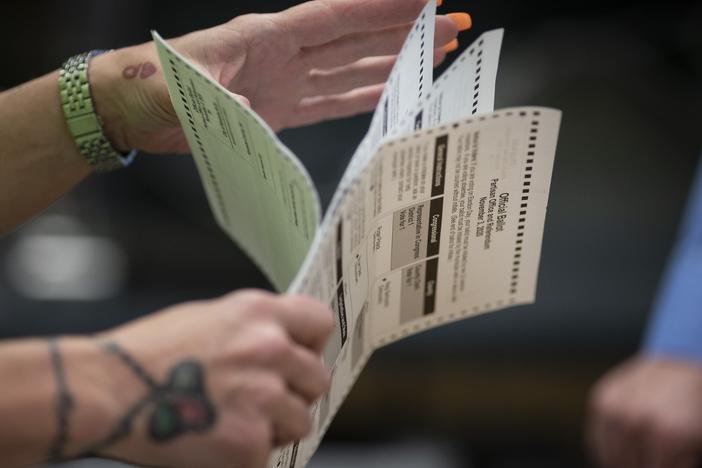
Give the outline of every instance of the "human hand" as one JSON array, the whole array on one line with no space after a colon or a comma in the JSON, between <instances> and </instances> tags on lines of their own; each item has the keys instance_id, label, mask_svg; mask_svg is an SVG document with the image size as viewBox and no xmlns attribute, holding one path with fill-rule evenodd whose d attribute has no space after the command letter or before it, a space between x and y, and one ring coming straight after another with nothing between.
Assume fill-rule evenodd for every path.
<instances>
[{"instance_id":1,"label":"human hand","mask_svg":"<svg viewBox=\"0 0 702 468\"><path fill-rule=\"evenodd\" d=\"M627 362L612 371L599 381L591 394L590 420L588 430L589 441L595 457L602 466L608 468L697 468L702 460L702 366L679 361L647 357L638 357Z\"/></svg>"},{"instance_id":2,"label":"human hand","mask_svg":"<svg viewBox=\"0 0 702 468\"><path fill-rule=\"evenodd\" d=\"M273 447L304 437L311 428L310 404L329 388L330 375L321 362L320 354L333 325L332 313L322 304L304 296L280 296L258 291L236 292L212 301L181 304L97 337L103 349L103 366L117 381L106 392L120 402L119 416L107 424L93 426L88 451L142 465L195 467L260 467L265 464ZM79 409L83 400L74 397Z\"/></svg>"},{"instance_id":3,"label":"human hand","mask_svg":"<svg viewBox=\"0 0 702 468\"><path fill-rule=\"evenodd\" d=\"M173 46L247 103L275 130L366 112L374 108L404 40L426 0L314 0L275 14L250 14L237 17L224 24L170 40ZM169 98L153 44L149 43L95 58L91 65L91 81L98 110L103 116L107 132L117 147L123 150L134 148L152 152L186 152L187 147ZM456 45L455 39L458 32L470 27L470 17L465 13L437 16L434 43L441 45L435 51L434 62L437 66Z\"/></svg>"}]
</instances>

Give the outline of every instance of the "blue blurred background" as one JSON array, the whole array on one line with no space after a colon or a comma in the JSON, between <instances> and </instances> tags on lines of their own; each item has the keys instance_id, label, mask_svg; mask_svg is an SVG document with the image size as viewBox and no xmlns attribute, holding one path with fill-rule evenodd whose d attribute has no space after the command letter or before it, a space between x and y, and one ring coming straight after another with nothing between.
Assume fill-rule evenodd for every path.
<instances>
[{"instance_id":1,"label":"blue blurred background","mask_svg":"<svg viewBox=\"0 0 702 468\"><path fill-rule=\"evenodd\" d=\"M546 226L537 303L486 315L417 336L377 352L334 423L314 466L527 468L589 466L581 438L588 388L607 368L636 351L662 269L674 238L693 170L702 146L702 3L633 1L548 2L541 0L446 0L440 11L469 11L475 26L460 37L463 47L488 28L506 27L497 86L496 108L528 104L553 106L564 111ZM183 300L212 297L242 287L270 287L261 274L215 225L190 157L142 155L128 171L93 177L42 214L0 240L0 338L102 330ZM88 49L115 48L148 40L152 28L169 37L216 24L246 12L278 11L298 1L29 0L3 2L0 24L1 88L8 88L58 67L65 58ZM352 153L368 125L367 115L283 132L282 137L309 169L326 204Z\"/></svg>"}]
</instances>

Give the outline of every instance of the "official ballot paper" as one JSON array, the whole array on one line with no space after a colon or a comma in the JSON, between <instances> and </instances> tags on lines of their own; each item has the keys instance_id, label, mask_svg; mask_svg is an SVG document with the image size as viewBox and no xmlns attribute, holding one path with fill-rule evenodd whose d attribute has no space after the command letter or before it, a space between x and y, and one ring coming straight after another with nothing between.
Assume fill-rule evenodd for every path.
<instances>
[{"instance_id":1,"label":"official ballot paper","mask_svg":"<svg viewBox=\"0 0 702 468\"><path fill-rule=\"evenodd\" d=\"M370 128L354 154L323 219L318 195L305 168L256 113L240 103L222 86L153 33L172 101L186 136L217 223L249 254L278 290L307 294L332 305L336 328L322 356L332 371L331 390L312 406L314 427L310 436L275 452L269 467L301 468L310 459L333 417L375 348L433 327L479 314L534 301L542 235L561 112L534 106L493 111L495 81L503 30L488 31L479 37L436 81L432 81L434 44L435 2L430 0L412 27L372 118Z\"/></svg>"}]
</instances>

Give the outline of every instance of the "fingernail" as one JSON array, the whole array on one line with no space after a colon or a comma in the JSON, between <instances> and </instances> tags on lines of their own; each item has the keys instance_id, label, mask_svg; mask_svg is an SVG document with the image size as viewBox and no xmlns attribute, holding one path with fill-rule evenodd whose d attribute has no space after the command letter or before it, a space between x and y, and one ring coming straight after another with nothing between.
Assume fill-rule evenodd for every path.
<instances>
[{"instance_id":1,"label":"fingernail","mask_svg":"<svg viewBox=\"0 0 702 468\"><path fill-rule=\"evenodd\" d=\"M448 43L443 46L443 51L447 53L451 52L457 49L459 45L459 43L457 39L453 39L452 41Z\"/></svg>"},{"instance_id":2,"label":"fingernail","mask_svg":"<svg viewBox=\"0 0 702 468\"><path fill-rule=\"evenodd\" d=\"M457 13L450 13L446 15L452 20L459 31L464 31L472 27L472 21L471 17L468 13L461 12Z\"/></svg>"}]
</instances>

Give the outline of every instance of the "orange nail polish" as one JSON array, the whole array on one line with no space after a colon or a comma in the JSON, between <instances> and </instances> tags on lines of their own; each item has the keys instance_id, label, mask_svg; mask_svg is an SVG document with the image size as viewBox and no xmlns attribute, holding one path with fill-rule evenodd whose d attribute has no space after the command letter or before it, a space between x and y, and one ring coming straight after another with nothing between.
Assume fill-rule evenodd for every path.
<instances>
[{"instance_id":1,"label":"orange nail polish","mask_svg":"<svg viewBox=\"0 0 702 468\"><path fill-rule=\"evenodd\" d=\"M447 53L454 51L459 47L459 43L457 39L453 39L453 40L443 46L443 51Z\"/></svg>"},{"instance_id":2,"label":"orange nail polish","mask_svg":"<svg viewBox=\"0 0 702 468\"><path fill-rule=\"evenodd\" d=\"M464 31L472 27L472 21L471 16L467 13L459 12L461 13L450 13L446 15L452 20L459 31Z\"/></svg>"}]
</instances>

